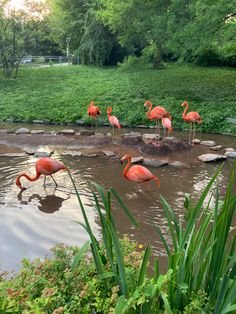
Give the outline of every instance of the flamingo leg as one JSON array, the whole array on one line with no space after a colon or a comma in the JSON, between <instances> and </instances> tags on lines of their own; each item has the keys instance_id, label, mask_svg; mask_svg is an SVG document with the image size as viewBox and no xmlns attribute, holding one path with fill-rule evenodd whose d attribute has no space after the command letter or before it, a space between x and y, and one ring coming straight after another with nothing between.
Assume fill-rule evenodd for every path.
<instances>
[{"instance_id":1,"label":"flamingo leg","mask_svg":"<svg viewBox=\"0 0 236 314\"><path fill-rule=\"evenodd\" d=\"M158 130L158 123L156 119L156 142L158 142L158 138L157 134Z\"/></svg>"},{"instance_id":2,"label":"flamingo leg","mask_svg":"<svg viewBox=\"0 0 236 314\"><path fill-rule=\"evenodd\" d=\"M166 128L164 126L164 139L166 136Z\"/></svg>"},{"instance_id":3,"label":"flamingo leg","mask_svg":"<svg viewBox=\"0 0 236 314\"><path fill-rule=\"evenodd\" d=\"M158 145L159 147L160 137L160 122L158 119Z\"/></svg>"},{"instance_id":4,"label":"flamingo leg","mask_svg":"<svg viewBox=\"0 0 236 314\"><path fill-rule=\"evenodd\" d=\"M192 143L195 137L196 126L194 122L193 127L193 136Z\"/></svg>"},{"instance_id":5,"label":"flamingo leg","mask_svg":"<svg viewBox=\"0 0 236 314\"><path fill-rule=\"evenodd\" d=\"M189 141L188 141L190 145L191 141L192 127L192 122L190 122L190 128L189 137Z\"/></svg>"},{"instance_id":6,"label":"flamingo leg","mask_svg":"<svg viewBox=\"0 0 236 314\"><path fill-rule=\"evenodd\" d=\"M55 184L56 188L58 186L57 182L55 180L52 175L50 175Z\"/></svg>"},{"instance_id":7,"label":"flamingo leg","mask_svg":"<svg viewBox=\"0 0 236 314\"><path fill-rule=\"evenodd\" d=\"M46 184L46 174L44 177L44 183L43 185L45 188Z\"/></svg>"}]
</instances>

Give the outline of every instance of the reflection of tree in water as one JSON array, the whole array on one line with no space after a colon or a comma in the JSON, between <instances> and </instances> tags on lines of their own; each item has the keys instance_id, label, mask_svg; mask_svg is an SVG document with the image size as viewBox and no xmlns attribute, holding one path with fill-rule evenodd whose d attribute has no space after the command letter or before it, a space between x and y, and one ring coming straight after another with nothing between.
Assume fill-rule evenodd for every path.
<instances>
[{"instance_id":1,"label":"reflection of tree in water","mask_svg":"<svg viewBox=\"0 0 236 314\"><path fill-rule=\"evenodd\" d=\"M65 198L63 198L54 194L43 196L43 197L38 194L33 194L33 195L29 197L28 201L24 200L22 200L22 193L19 193L17 197L21 204L27 205L32 202L31 201L36 199L39 202L38 207L39 210L45 213L51 214L60 209L64 201L70 198L70 196L68 196Z\"/></svg>"}]
</instances>

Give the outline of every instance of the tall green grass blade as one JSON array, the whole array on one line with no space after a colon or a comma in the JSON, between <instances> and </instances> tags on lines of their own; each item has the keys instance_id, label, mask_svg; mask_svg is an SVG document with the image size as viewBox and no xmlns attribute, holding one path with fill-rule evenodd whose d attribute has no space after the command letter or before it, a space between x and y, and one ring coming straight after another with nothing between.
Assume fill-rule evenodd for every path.
<instances>
[{"instance_id":1,"label":"tall green grass blade","mask_svg":"<svg viewBox=\"0 0 236 314\"><path fill-rule=\"evenodd\" d=\"M168 211L170 215L171 219L174 224L175 230L178 237L179 237L179 223L177 218L173 210L169 204L162 195L160 197L163 205Z\"/></svg>"},{"instance_id":2,"label":"tall green grass blade","mask_svg":"<svg viewBox=\"0 0 236 314\"><path fill-rule=\"evenodd\" d=\"M142 262L139 274L138 281L138 286L142 285L144 281L145 275L147 271L147 268L148 262L150 258L151 252L151 248L150 244L148 244L145 250L144 256Z\"/></svg>"},{"instance_id":3,"label":"tall green grass blade","mask_svg":"<svg viewBox=\"0 0 236 314\"><path fill-rule=\"evenodd\" d=\"M119 204L126 214L134 226L139 227L139 225L137 221L129 210L125 205L118 193L112 188L110 190L111 192L115 197Z\"/></svg>"},{"instance_id":4,"label":"tall green grass blade","mask_svg":"<svg viewBox=\"0 0 236 314\"><path fill-rule=\"evenodd\" d=\"M157 282L159 275L159 263L158 258L155 257L154 260L154 282Z\"/></svg>"},{"instance_id":5,"label":"tall green grass blade","mask_svg":"<svg viewBox=\"0 0 236 314\"><path fill-rule=\"evenodd\" d=\"M93 256L97 271L99 275L102 275L104 271L102 262L101 257L99 253L99 246L97 241L93 233L91 228L82 202L78 191L73 178L70 172L68 171L69 176L71 180L73 186L75 190L77 198L79 202L80 208L85 222L86 228L87 231L90 237L91 243L92 243L91 247Z\"/></svg>"},{"instance_id":6,"label":"tall green grass blade","mask_svg":"<svg viewBox=\"0 0 236 314\"><path fill-rule=\"evenodd\" d=\"M115 254L116 254L118 269L119 269L120 287L121 290L123 295L127 298L129 293L128 289L128 285L127 280L126 271L124 263L120 245L118 237L115 230L114 229L113 225L109 222L108 223L108 227L110 231L112 237L114 248Z\"/></svg>"},{"instance_id":7,"label":"tall green grass blade","mask_svg":"<svg viewBox=\"0 0 236 314\"><path fill-rule=\"evenodd\" d=\"M76 254L74 257L71 267L72 271L74 272L78 266L81 261L83 257L87 252L90 246L90 241L87 241L80 249Z\"/></svg>"},{"instance_id":8,"label":"tall green grass blade","mask_svg":"<svg viewBox=\"0 0 236 314\"><path fill-rule=\"evenodd\" d=\"M167 243L167 242L164 237L161 230L157 225L156 228L157 232L161 239L166 251L168 256L170 256L171 252L171 250L168 244Z\"/></svg>"}]
</instances>

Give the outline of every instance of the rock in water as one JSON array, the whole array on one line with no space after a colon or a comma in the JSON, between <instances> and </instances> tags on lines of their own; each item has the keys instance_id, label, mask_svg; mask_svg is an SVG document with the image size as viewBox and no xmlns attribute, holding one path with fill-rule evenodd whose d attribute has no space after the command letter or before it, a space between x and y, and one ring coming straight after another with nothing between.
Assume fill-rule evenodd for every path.
<instances>
[{"instance_id":1,"label":"rock in water","mask_svg":"<svg viewBox=\"0 0 236 314\"><path fill-rule=\"evenodd\" d=\"M227 159L227 157L223 155L213 154L208 153L210 154L205 154L198 156L199 160L203 161L204 162L210 162L219 161Z\"/></svg>"}]
</instances>

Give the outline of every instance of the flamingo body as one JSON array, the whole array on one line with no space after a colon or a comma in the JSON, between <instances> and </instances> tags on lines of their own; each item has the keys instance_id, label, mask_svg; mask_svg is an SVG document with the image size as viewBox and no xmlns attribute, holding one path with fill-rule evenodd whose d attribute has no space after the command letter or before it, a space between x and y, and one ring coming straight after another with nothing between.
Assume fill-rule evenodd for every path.
<instances>
[{"instance_id":1,"label":"flamingo body","mask_svg":"<svg viewBox=\"0 0 236 314\"><path fill-rule=\"evenodd\" d=\"M97 105L96 107L93 101L91 101L87 111L88 115L93 117L96 121L97 116L101 114L101 111L99 107Z\"/></svg>"},{"instance_id":2,"label":"flamingo body","mask_svg":"<svg viewBox=\"0 0 236 314\"><path fill-rule=\"evenodd\" d=\"M43 158L41 158L37 161L35 166L36 172L35 176L33 177L29 176L28 174L24 172L18 175L16 179L16 184L21 190L24 189L21 184L20 179L22 177L24 177L30 181L36 181L42 174L46 176L50 175L50 176L60 170L68 170L67 167L58 161L47 157ZM56 184L55 180L53 179L55 183Z\"/></svg>"},{"instance_id":3,"label":"flamingo body","mask_svg":"<svg viewBox=\"0 0 236 314\"><path fill-rule=\"evenodd\" d=\"M182 117L187 123L190 123L189 143L189 144L194 140L195 134L195 123L201 124L202 122L202 120L198 112L191 112L187 113L188 108L189 106L187 101L184 101L181 106L186 108L184 110ZM192 127L193 129L193 138L192 135ZM193 122L194 124L194 129L193 126Z\"/></svg>"},{"instance_id":4,"label":"flamingo body","mask_svg":"<svg viewBox=\"0 0 236 314\"><path fill-rule=\"evenodd\" d=\"M171 119L171 118L170 114L166 111L164 107L160 106L157 106L152 109L152 103L150 101L146 101L144 105L144 107L146 107L148 106L149 108L146 114L148 119L151 120L160 120L164 117L169 117L170 121Z\"/></svg>"},{"instance_id":5,"label":"flamingo body","mask_svg":"<svg viewBox=\"0 0 236 314\"><path fill-rule=\"evenodd\" d=\"M131 166L131 157L129 154L125 154L121 159L121 163L123 163L123 161L128 160L128 162L126 166L123 171L123 174L126 179L134 182L141 183L146 182L153 179L154 180L155 180L159 188L160 186L160 180L155 176L145 167L138 165Z\"/></svg>"},{"instance_id":6,"label":"flamingo body","mask_svg":"<svg viewBox=\"0 0 236 314\"><path fill-rule=\"evenodd\" d=\"M188 107L189 107L187 102L185 101L184 101L181 106L183 107L185 106L184 112L183 112L182 116L185 121L189 123L193 123L197 122L198 124L202 123L202 120L198 112L191 112L187 113Z\"/></svg>"},{"instance_id":7,"label":"flamingo body","mask_svg":"<svg viewBox=\"0 0 236 314\"><path fill-rule=\"evenodd\" d=\"M172 132L173 128L172 130L172 125L170 124L172 124L170 119L168 118L162 118L162 124L165 129L168 129L168 132Z\"/></svg>"},{"instance_id":8,"label":"flamingo body","mask_svg":"<svg viewBox=\"0 0 236 314\"><path fill-rule=\"evenodd\" d=\"M113 108L109 107L107 109L108 118L109 122L112 126L116 126L119 130L121 127L119 121L116 116L112 115L111 116L112 109Z\"/></svg>"}]
</instances>

